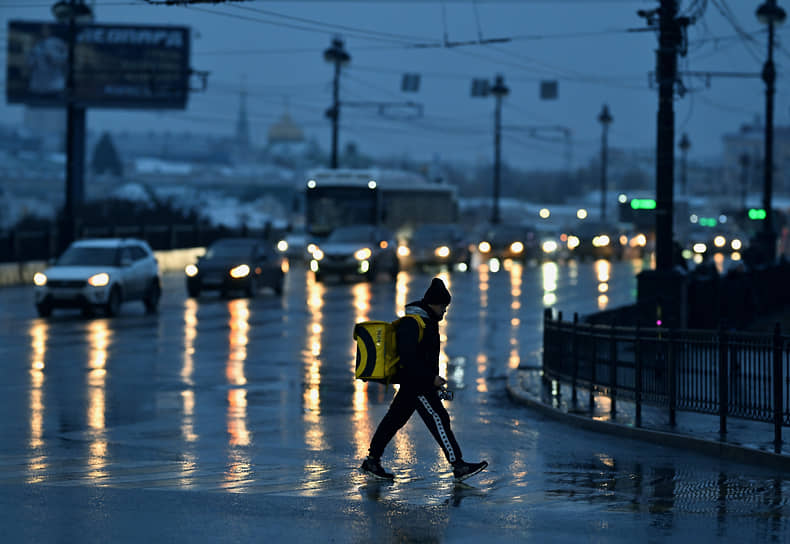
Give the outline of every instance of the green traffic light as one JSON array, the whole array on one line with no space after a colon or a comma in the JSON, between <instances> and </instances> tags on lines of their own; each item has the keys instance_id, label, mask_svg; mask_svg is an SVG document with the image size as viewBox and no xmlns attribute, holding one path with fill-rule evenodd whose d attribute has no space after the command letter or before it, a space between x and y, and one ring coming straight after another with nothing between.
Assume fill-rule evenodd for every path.
<instances>
[{"instance_id":1,"label":"green traffic light","mask_svg":"<svg viewBox=\"0 0 790 544\"><path fill-rule=\"evenodd\" d=\"M765 209L748 209L748 216L750 220L762 220L766 219L766 213Z\"/></svg>"},{"instance_id":2,"label":"green traffic light","mask_svg":"<svg viewBox=\"0 0 790 544\"><path fill-rule=\"evenodd\" d=\"M653 199L632 199L630 203L631 208L635 210L641 209L646 210L651 210L656 208L656 201Z\"/></svg>"}]
</instances>

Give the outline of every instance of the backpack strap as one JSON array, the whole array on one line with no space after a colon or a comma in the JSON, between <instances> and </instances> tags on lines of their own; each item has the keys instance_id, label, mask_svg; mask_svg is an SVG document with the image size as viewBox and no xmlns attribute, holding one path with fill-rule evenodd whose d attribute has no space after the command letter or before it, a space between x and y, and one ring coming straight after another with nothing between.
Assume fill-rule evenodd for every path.
<instances>
[{"instance_id":1,"label":"backpack strap","mask_svg":"<svg viewBox=\"0 0 790 544\"><path fill-rule=\"evenodd\" d=\"M415 314L405 314L404 317L409 317L413 319L417 322L418 326L418 342L422 341L424 333L426 326L425 322L422 316Z\"/></svg>"}]
</instances>

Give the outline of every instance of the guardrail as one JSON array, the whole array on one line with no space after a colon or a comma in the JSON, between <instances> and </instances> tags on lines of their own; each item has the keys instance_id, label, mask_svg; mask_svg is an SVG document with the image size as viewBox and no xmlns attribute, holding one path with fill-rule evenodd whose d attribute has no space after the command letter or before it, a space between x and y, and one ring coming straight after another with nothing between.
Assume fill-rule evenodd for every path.
<instances>
[{"instance_id":1,"label":"guardrail","mask_svg":"<svg viewBox=\"0 0 790 544\"><path fill-rule=\"evenodd\" d=\"M546 378L571 384L572 402L577 402L577 386L589 389L589 404L593 406L596 392L608 394L611 400L611 413L617 412L617 398L627 398L635 403L636 426L641 426L642 403L647 403L667 409L670 426L675 424L677 410L718 415L722 439L727 433L727 417L774 423L774 449L778 454L781 450L783 426L790 426L788 403L790 394L790 337L782 334L777 323L773 333L755 333L725 330L704 330L627 327L581 323L577 314L569 321L563 321L561 312L555 319L551 308L544 312L543 371Z\"/></svg>"},{"instance_id":2,"label":"guardrail","mask_svg":"<svg viewBox=\"0 0 790 544\"><path fill-rule=\"evenodd\" d=\"M154 250L169 250L196 247L205 247L218 238L228 236L247 236L260 235L265 236L269 233L263 229L231 228L200 225L201 224L180 224L173 223L156 225L116 225L84 226L80 228L78 238L134 237L146 240ZM31 230L15 229L0 233L0 262L46 261L59 255L59 230L54 223L48 228Z\"/></svg>"}]
</instances>

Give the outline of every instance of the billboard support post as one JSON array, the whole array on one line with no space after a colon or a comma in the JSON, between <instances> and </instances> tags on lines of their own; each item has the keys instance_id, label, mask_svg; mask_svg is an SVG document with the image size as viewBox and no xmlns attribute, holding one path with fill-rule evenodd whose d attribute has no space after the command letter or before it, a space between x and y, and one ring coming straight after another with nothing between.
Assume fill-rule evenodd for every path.
<instances>
[{"instance_id":1,"label":"billboard support post","mask_svg":"<svg viewBox=\"0 0 790 544\"><path fill-rule=\"evenodd\" d=\"M76 30L75 9L69 9L68 14L69 31L68 36L68 53L66 81L66 132L65 137L66 159L66 181L64 210L60 252L64 250L77 236L77 217L83 201L84 191L85 122L85 108L75 104L74 54ZM70 7L74 8L76 0L71 0Z\"/></svg>"}]
</instances>

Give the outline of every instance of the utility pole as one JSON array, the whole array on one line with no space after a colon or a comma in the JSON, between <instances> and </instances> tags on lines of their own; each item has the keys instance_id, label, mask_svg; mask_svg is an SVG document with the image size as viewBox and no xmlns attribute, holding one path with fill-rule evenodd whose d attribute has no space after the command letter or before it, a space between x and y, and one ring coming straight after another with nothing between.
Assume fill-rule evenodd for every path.
<instances>
[{"instance_id":1,"label":"utility pole","mask_svg":"<svg viewBox=\"0 0 790 544\"><path fill-rule=\"evenodd\" d=\"M656 214L656 270L661 271L670 271L673 266L673 255L672 248L673 236L674 136L674 89L677 77L677 53L682 38L680 26L677 21L678 4L676 0L661 0L659 11L659 48L657 58L657 71L659 87L659 103L657 117Z\"/></svg>"},{"instance_id":2,"label":"utility pole","mask_svg":"<svg viewBox=\"0 0 790 544\"><path fill-rule=\"evenodd\" d=\"M326 61L334 64L333 95L333 104L330 108L326 110L326 115L332 122L332 137L331 160L330 166L333 170L338 168L338 140L340 109L339 92L339 82L341 70L341 66L348 64L351 59L350 55L345 51L343 42L340 37L335 37L332 41L331 46L325 50L323 54Z\"/></svg>"},{"instance_id":3,"label":"utility pole","mask_svg":"<svg viewBox=\"0 0 790 544\"><path fill-rule=\"evenodd\" d=\"M659 8L649 10L638 10L636 14L645 18L649 29L658 29L658 48L656 52L656 74L659 90L656 130L656 158L655 259L656 265L655 270L643 270L638 276L638 302L643 312L642 318L655 322L657 326L685 327L687 320L687 286L683 276L674 272L675 256L673 235L674 195L674 156L675 132L673 103L678 82L678 54L685 55L687 48L686 28L691 22L690 17L678 17L678 0L660 0Z\"/></svg>"},{"instance_id":4,"label":"utility pole","mask_svg":"<svg viewBox=\"0 0 790 544\"><path fill-rule=\"evenodd\" d=\"M489 91L496 97L495 114L494 147L495 156L494 160L493 185L493 206L492 210L491 223L495 225L500 222L500 211L499 207L500 189L501 153L501 107L502 97L509 95L509 89L504 83L504 77L501 75L497 75L493 86Z\"/></svg>"},{"instance_id":5,"label":"utility pole","mask_svg":"<svg viewBox=\"0 0 790 544\"><path fill-rule=\"evenodd\" d=\"M685 31L691 20L687 17L678 17L678 0L660 0L659 8L652 10L638 10L638 15L646 18L649 28L658 25L659 35L659 46L656 57L656 73L659 89L659 102L657 116L656 189L656 270L660 272L670 272L673 267L674 146L674 112L673 103L676 83L678 78L677 59L678 54L685 55L687 43Z\"/></svg>"},{"instance_id":6,"label":"utility pole","mask_svg":"<svg viewBox=\"0 0 790 544\"><path fill-rule=\"evenodd\" d=\"M613 120L608 108L608 105L604 104L601 112L598 117L598 121L602 124L601 160L601 200L600 219L602 223L606 223L606 204L607 182L608 143L607 139L608 133L608 127Z\"/></svg>"},{"instance_id":7,"label":"utility pole","mask_svg":"<svg viewBox=\"0 0 790 544\"><path fill-rule=\"evenodd\" d=\"M52 6L52 12L59 22L68 24L68 43L66 85L65 90L66 124L65 142L66 146L66 177L65 200L60 237L60 251L64 250L78 235L78 215L84 199L85 122L85 108L75 102L76 82L74 72L77 23L92 20L92 10L80 0L61 0Z\"/></svg>"}]
</instances>

